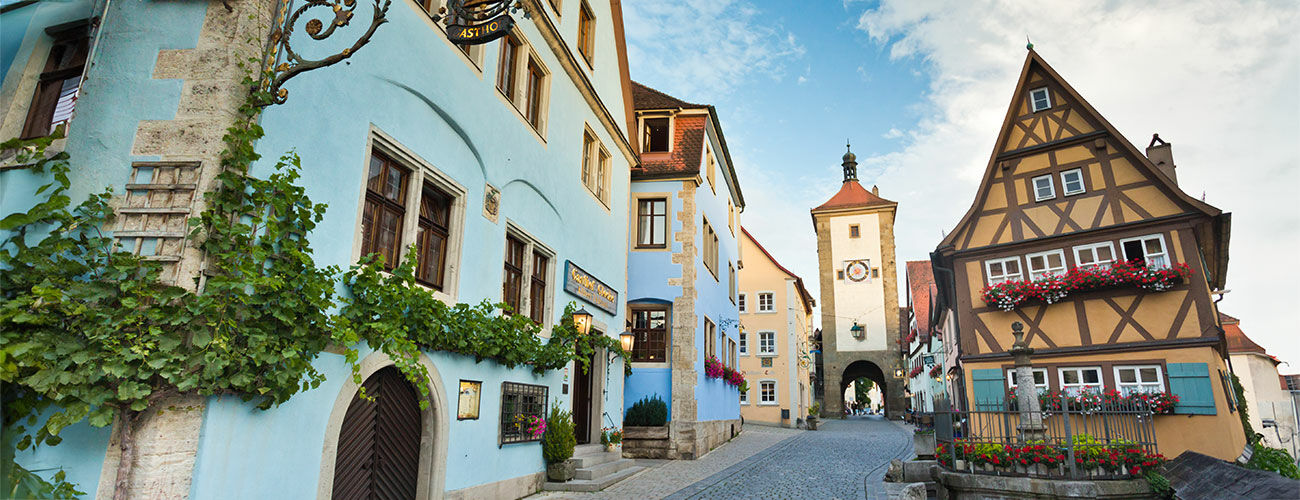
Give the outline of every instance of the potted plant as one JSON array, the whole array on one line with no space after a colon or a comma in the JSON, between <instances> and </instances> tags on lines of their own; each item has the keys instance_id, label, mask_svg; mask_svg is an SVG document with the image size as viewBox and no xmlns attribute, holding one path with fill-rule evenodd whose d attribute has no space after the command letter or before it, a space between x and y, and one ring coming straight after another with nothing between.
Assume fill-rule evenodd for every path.
<instances>
[{"instance_id":1,"label":"potted plant","mask_svg":"<svg viewBox=\"0 0 1300 500\"><path fill-rule=\"evenodd\" d=\"M622 430L612 427L607 427L602 429L601 436L601 443L607 453L615 450L615 448L621 445L623 434Z\"/></svg>"},{"instance_id":2,"label":"potted plant","mask_svg":"<svg viewBox=\"0 0 1300 500\"><path fill-rule=\"evenodd\" d=\"M547 475L550 480L557 482L563 482L571 480L576 472L576 465L569 459L573 456L576 440L571 413L562 409L556 404L551 410L545 424L544 434L542 438L542 450L547 466Z\"/></svg>"},{"instance_id":3,"label":"potted plant","mask_svg":"<svg viewBox=\"0 0 1300 500\"><path fill-rule=\"evenodd\" d=\"M808 408L807 426L808 430L817 430L818 419L821 407L820 402L815 402Z\"/></svg>"}]
</instances>

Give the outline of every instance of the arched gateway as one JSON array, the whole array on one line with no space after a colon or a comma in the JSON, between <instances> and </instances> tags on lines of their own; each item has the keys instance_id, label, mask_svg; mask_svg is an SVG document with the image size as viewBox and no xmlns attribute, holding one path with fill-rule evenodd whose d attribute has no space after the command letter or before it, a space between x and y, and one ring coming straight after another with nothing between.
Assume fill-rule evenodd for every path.
<instances>
[{"instance_id":1,"label":"arched gateway","mask_svg":"<svg viewBox=\"0 0 1300 500\"><path fill-rule=\"evenodd\" d=\"M811 211L817 238L822 311L822 364L818 371L824 386L823 415L834 418L844 414L844 391L850 383L860 377L867 377L880 385L888 418L900 418L904 408L902 368L898 339L905 316L899 307L893 228L897 203L881 198L874 186L870 192L858 183L856 156L847 151L843 157L844 181L839 191L829 200Z\"/></svg>"}]
</instances>

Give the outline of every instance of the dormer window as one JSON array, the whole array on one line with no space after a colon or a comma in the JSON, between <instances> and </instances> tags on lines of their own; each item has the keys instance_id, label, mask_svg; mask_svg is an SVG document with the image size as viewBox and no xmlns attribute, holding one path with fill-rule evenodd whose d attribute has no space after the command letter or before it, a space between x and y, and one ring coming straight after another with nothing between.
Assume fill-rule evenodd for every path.
<instances>
[{"instance_id":1,"label":"dormer window","mask_svg":"<svg viewBox=\"0 0 1300 500\"><path fill-rule=\"evenodd\" d=\"M1032 112L1037 112L1051 108L1051 102L1048 88L1044 87L1031 91Z\"/></svg>"},{"instance_id":2,"label":"dormer window","mask_svg":"<svg viewBox=\"0 0 1300 500\"><path fill-rule=\"evenodd\" d=\"M664 117L659 118L648 118L644 120L643 152L670 152L670 118Z\"/></svg>"}]
</instances>

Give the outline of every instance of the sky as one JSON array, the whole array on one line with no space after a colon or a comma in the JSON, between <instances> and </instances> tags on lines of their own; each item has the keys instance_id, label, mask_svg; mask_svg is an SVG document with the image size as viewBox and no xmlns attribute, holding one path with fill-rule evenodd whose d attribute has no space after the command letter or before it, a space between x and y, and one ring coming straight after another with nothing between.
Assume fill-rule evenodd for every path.
<instances>
[{"instance_id":1,"label":"sky","mask_svg":"<svg viewBox=\"0 0 1300 500\"><path fill-rule=\"evenodd\" d=\"M1158 0L1154 1L1020 1L810 0L805 2L716 0L623 0L631 78L686 101L715 104L747 204L742 223L782 264L801 276L819 298L815 241L809 210L830 198L841 184L840 159L848 140L859 160L859 178L864 186L878 185L881 196L899 203L895 231L897 262L926 259L946 231L951 231L973 201L1025 57L1027 35L1036 51L1141 151L1152 132L1171 143L1181 189L1233 215L1228 276L1220 310L1239 318L1246 334L1284 362L1281 373L1300 373L1300 328L1295 316L1300 303L1300 176L1300 29L1300 4L1293 1Z\"/></svg>"}]
</instances>

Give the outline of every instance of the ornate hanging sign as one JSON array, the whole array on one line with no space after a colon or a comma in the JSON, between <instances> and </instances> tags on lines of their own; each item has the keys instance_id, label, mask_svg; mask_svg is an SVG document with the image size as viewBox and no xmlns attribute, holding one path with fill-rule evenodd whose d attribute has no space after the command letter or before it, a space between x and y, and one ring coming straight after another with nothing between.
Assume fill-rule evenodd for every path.
<instances>
[{"instance_id":1,"label":"ornate hanging sign","mask_svg":"<svg viewBox=\"0 0 1300 500\"><path fill-rule=\"evenodd\" d=\"M351 46L343 49L338 53L319 59L311 59L304 57L291 45L290 40L298 23L305 18L304 31L313 40L320 41L330 38L337 29L348 26L358 5L356 0L305 0L295 6L295 0L280 0L277 9L275 25L272 31L264 59L264 85L271 95L274 103L281 104L287 99L287 89L282 88L285 82L298 74L320 68L330 66L350 57L368 43L380 25L387 22L386 16L391 0L373 0L373 13L370 24Z\"/></svg>"},{"instance_id":2,"label":"ornate hanging sign","mask_svg":"<svg viewBox=\"0 0 1300 500\"><path fill-rule=\"evenodd\" d=\"M456 44L467 45L485 44L502 37L509 33L515 22L509 13L520 9L517 0L451 0L446 8L440 10L440 13L445 13L446 33L449 40Z\"/></svg>"}]
</instances>

